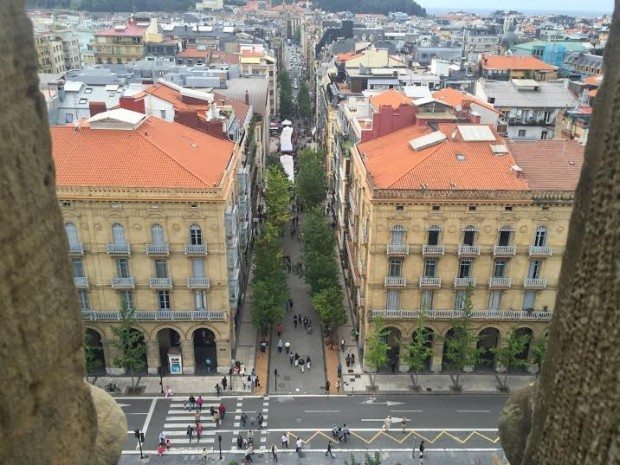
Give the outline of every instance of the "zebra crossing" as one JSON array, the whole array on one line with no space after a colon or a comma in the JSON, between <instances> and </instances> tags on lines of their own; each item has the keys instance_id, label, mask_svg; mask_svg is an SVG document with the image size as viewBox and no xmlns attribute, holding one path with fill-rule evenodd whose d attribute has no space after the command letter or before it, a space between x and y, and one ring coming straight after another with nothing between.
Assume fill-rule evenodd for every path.
<instances>
[{"instance_id":1,"label":"zebra crossing","mask_svg":"<svg viewBox=\"0 0 620 465\"><path fill-rule=\"evenodd\" d=\"M237 449L237 436L241 433L242 437L247 437L248 431L252 430L254 433L254 445L255 449L266 449L268 433L267 430L269 419L269 396L264 396L262 400L262 404L259 411L243 410L243 398L238 398L234 415L234 421L231 442L231 449ZM262 429L258 429L258 424L256 418L260 412L263 416ZM241 413L246 413L248 420L244 428L241 424Z\"/></svg>"},{"instance_id":2,"label":"zebra crossing","mask_svg":"<svg viewBox=\"0 0 620 465\"><path fill-rule=\"evenodd\" d=\"M198 442L196 435L190 440L186 434L188 426L195 427L195 413L198 409L197 407L191 410L185 407L187 399L173 398L165 419L163 432L174 446L182 446L200 448L200 449L213 447L215 440L217 430L216 425L210 413L210 407L217 409L220 404L220 399L216 397L203 397L203 403L200 418L200 422L203 428L201 438Z\"/></svg>"}]
</instances>

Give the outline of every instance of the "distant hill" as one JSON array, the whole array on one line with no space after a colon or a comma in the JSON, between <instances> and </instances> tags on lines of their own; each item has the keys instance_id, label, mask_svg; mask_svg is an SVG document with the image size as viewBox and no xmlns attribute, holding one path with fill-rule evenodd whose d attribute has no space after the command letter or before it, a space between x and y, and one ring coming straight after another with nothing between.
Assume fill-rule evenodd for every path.
<instances>
[{"instance_id":1,"label":"distant hill","mask_svg":"<svg viewBox=\"0 0 620 465\"><path fill-rule=\"evenodd\" d=\"M323 10L332 12L341 11L348 11L355 13L387 14L391 12L403 12L410 15L421 16L427 16L426 10L413 0L321 0L315 0L314 5Z\"/></svg>"}]
</instances>

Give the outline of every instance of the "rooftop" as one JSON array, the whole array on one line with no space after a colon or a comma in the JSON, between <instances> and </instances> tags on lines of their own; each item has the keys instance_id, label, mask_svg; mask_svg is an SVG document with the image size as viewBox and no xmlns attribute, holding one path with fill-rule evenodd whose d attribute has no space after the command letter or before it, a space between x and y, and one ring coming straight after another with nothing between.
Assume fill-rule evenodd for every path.
<instances>
[{"instance_id":1,"label":"rooftop","mask_svg":"<svg viewBox=\"0 0 620 465\"><path fill-rule=\"evenodd\" d=\"M99 187L170 188L208 189L219 186L233 152L234 143L176 123L171 123L152 116L148 116L122 109L123 114L114 114L122 110L114 110L110 112L101 113L87 122L82 122L79 128L71 126L54 126L50 128L52 140L52 151L56 174L57 187L77 187L82 186Z\"/></svg>"},{"instance_id":2,"label":"rooftop","mask_svg":"<svg viewBox=\"0 0 620 465\"><path fill-rule=\"evenodd\" d=\"M577 98L565 87L564 80L553 81L535 82L535 90L522 85L516 85L515 81L521 81L523 80L501 81L492 81L488 80L480 82L486 96L495 99L494 104L496 108L508 107L523 108L566 108L576 106L579 102Z\"/></svg>"},{"instance_id":3,"label":"rooftop","mask_svg":"<svg viewBox=\"0 0 620 465\"><path fill-rule=\"evenodd\" d=\"M550 65L539 59L532 56L506 55L485 55L481 61L481 66L486 69L497 70L521 70L544 71L556 71L557 67Z\"/></svg>"},{"instance_id":4,"label":"rooftop","mask_svg":"<svg viewBox=\"0 0 620 465\"><path fill-rule=\"evenodd\" d=\"M390 106L394 109L398 109L402 105L411 105L412 103L410 98L409 98L401 92L394 89L390 89L370 97L370 103L377 109L383 106Z\"/></svg>"},{"instance_id":5,"label":"rooftop","mask_svg":"<svg viewBox=\"0 0 620 465\"><path fill-rule=\"evenodd\" d=\"M459 105L462 109L464 103L469 102L475 103L489 110L499 113L493 106L486 102L467 92L451 88L445 88L439 91L433 92L432 96L436 100L446 104L456 109Z\"/></svg>"},{"instance_id":6,"label":"rooftop","mask_svg":"<svg viewBox=\"0 0 620 465\"><path fill-rule=\"evenodd\" d=\"M413 126L396 131L388 135L357 145L376 189L426 189L449 190L528 190L527 183L516 175L512 167L517 164L510 153L495 155L491 146L505 143L492 127L484 126L472 126L473 131L465 131L468 138L472 137L471 133L481 133L480 141L465 141L460 130L469 126L450 123L439 123L436 131L428 126ZM438 138L439 132L444 135Z\"/></svg>"},{"instance_id":7,"label":"rooftop","mask_svg":"<svg viewBox=\"0 0 620 465\"><path fill-rule=\"evenodd\" d=\"M128 21L126 24L118 25L111 28L102 30L95 32L94 36L120 36L141 37L143 36L149 24L138 26L134 21Z\"/></svg>"}]
</instances>

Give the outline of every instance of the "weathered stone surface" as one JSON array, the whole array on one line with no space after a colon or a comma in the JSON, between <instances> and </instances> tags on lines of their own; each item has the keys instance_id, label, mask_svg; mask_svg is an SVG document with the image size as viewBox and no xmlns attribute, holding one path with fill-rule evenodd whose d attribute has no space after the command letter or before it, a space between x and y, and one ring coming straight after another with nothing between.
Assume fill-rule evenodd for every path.
<instances>
[{"instance_id":1,"label":"weathered stone surface","mask_svg":"<svg viewBox=\"0 0 620 465\"><path fill-rule=\"evenodd\" d=\"M521 463L525 449L527 437L531 428L532 399L535 392L536 387L532 385L515 392L511 397L510 397L503 409L500 421L500 436L502 441L502 445L507 456L511 458L515 463Z\"/></svg>"},{"instance_id":2,"label":"weathered stone surface","mask_svg":"<svg viewBox=\"0 0 620 465\"><path fill-rule=\"evenodd\" d=\"M581 177L577 192L560 279L560 287L550 331L549 347L541 369L539 384L535 394L530 430L523 429L525 418L519 419L518 415L527 413L525 409L519 409L506 416L502 429L502 441L512 465L596 465L620 463L619 439L620 435L620 388L618 364L620 357L619 321L620 283L619 263L620 253L620 17L616 7L605 55L606 70L604 82L597 96ZM526 442L523 454L518 454L518 445ZM524 399L516 399L513 405L523 405Z\"/></svg>"},{"instance_id":3,"label":"weathered stone surface","mask_svg":"<svg viewBox=\"0 0 620 465\"><path fill-rule=\"evenodd\" d=\"M0 3L0 83L0 100L2 108L0 115L0 278L0 428L0 465L79 465L104 462L94 460L97 421L90 390L84 382L83 329L70 270L64 229L55 193L54 173L45 105L38 88L37 60L33 44L31 24L25 13L25 1L5 0Z\"/></svg>"},{"instance_id":4,"label":"weathered stone surface","mask_svg":"<svg viewBox=\"0 0 620 465\"><path fill-rule=\"evenodd\" d=\"M93 385L87 384L90 388L93 402L96 411L97 421L97 434L95 444L95 450L92 465L107 465L116 463L126 439L127 423L126 419L122 410L112 397L101 389Z\"/></svg>"}]
</instances>

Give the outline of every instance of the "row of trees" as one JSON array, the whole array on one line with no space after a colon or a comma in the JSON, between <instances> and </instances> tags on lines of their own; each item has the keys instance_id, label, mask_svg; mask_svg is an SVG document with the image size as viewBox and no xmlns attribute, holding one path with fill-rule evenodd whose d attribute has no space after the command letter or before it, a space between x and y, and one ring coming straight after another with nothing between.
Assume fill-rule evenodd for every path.
<instances>
[{"instance_id":1,"label":"row of trees","mask_svg":"<svg viewBox=\"0 0 620 465\"><path fill-rule=\"evenodd\" d=\"M302 258L305 268L304 277L311 290L311 296L313 305L320 317L323 327L332 334L337 326L344 324L348 320L343 302L343 293L339 279L339 270L335 250L335 239L323 213L323 206L326 196L326 182L323 167L325 153L311 150L306 148L299 153L298 160L298 171L295 189L298 200L306 213L301 230L303 243Z\"/></svg>"},{"instance_id":2,"label":"row of trees","mask_svg":"<svg viewBox=\"0 0 620 465\"><path fill-rule=\"evenodd\" d=\"M298 115L306 121L308 121L312 118L312 109L310 96L309 92L309 88L305 80L303 80L299 88L297 100L298 106Z\"/></svg>"},{"instance_id":3,"label":"row of trees","mask_svg":"<svg viewBox=\"0 0 620 465\"><path fill-rule=\"evenodd\" d=\"M282 240L285 226L291 219L289 207L291 194L291 184L280 164L272 164L267 168L266 175L265 200L266 206L266 221L262 226L260 236L256 241L254 253L254 272L252 284L252 323L262 334L265 339L274 326L283 319L286 301L289 297L289 290L287 282L282 245Z\"/></svg>"},{"instance_id":4,"label":"row of trees","mask_svg":"<svg viewBox=\"0 0 620 465\"><path fill-rule=\"evenodd\" d=\"M452 321L452 336L445 338L445 356L453 385L453 389L461 390L460 377L469 367L477 365L481 360L485 348L478 347L478 336L473 329L471 321L472 305L470 296L471 290L467 294L463 315ZM491 349L497 364L504 368L504 375L500 382L500 389L507 389L508 377L511 368L526 366L528 362L521 355L530 342L530 335L518 333L514 326L509 331L506 338L501 346ZM426 328L426 314L422 308L408 352L407 359L409 366L416 374L415 383L418 387L419 372L425 368L427 361L432 354L431 337ZM366 362L372 370L371 377L371 385L374 386L374 378L378 369L386 365L389 361L388 355L390 347L387 341L388 333L381 318L374 320L375 331L368 339L368 348L365 356ZM547 336L537 340L532 349L535 363L540 366L547 346Z\"/></svg>"},{"instance_id":5,"label":"row of trees","mask_svg":"<svg viewBox=\"0 0 620 465\"><path fill-rule=\"evenodd\" d=\"M284 69L279 71L277 79L278 83L280 99L279 102L280 105L279 112L282 119L289 119L293 117L294 111L292 81L288 71Z\"/></svg>"}]
</instances>

